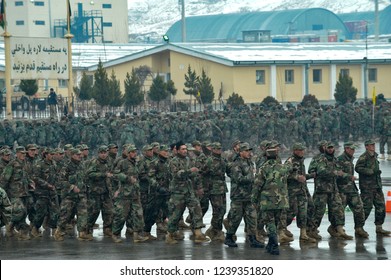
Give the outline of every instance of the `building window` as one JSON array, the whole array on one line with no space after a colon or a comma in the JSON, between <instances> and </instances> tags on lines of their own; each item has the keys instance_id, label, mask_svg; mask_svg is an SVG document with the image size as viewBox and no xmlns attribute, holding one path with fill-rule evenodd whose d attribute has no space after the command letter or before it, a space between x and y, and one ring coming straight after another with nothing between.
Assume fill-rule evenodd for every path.
<instances>
[{"instance_id":1,"label":"building window","mask_svg":"<svg viewBox=\"0 0 391 280\"><path fill-rule=\"evenodd\" d=\"M102 8L105 9L111 9L112 7L112 5L110 4L102 4Z\"/></svg>"},{"instance_id":2,"label":"building window","mask_svg":"<svg viewBox=\"0 0 391 280\"><path fill-rule=\"evenodd\" d=\"M294 82L294 70L285 70L285 83L288 84L293 84Z\"/></svg>"},{"instance_id":3,"label":"building window","mask_svg":"<svg viewBox=\"0 0 391 280\"><path fill-rule=\"evenodd\" d=\"M16 23L17 27L18 26L24 25L24 20L17 20Z\"/></svg>"},{"instance_id":4,"label":"building window","mask_svg":"<svg viewBox=\"0 0 391 280\"><path fill-rule=\"evenodd\" d=\"M15 1L15 6L23 6L23 1Z\"/></svg>"},{"instance_id":5,"label":"building window","mask_svg":"<svg viewBox=\"0 0 391 280\"><path fill-rule=\"evenodd\" d=\"M58 80L58 84L60 88L67 88L68 86L68 80L60 80L62 79Z\"/></svg>"},{"instance_id":6,"label":"building window","mask_svg":"<svg viewBox=\"0 0 391 280\"><path fill-rule=\"evenodd\" d=\"M256 84L265 84L265 70L256 70Z\"/></svg>"},{"instance_id":7,"label":"building window","mask_svg":"<svg viewBox=\"0 0 391 280\"><path fill-rule=\"evenodd\" d=\"M37 6L44 6L44 1L34 1L34 5Z\"/></svg>"},{"instance_id":8,"label":"building window","mask_svg":"<svg viewBox=\"0 0 391 280\"><path fill-rule=\"evenodd\" d=\"M106 27L112 27L112 23L110 22L103 22L103 26Z\"/></svg>"},{"instance_id":9,"label":"building window","mask_svg":"<svg viewBox=\"0 0 391 280\"><path fill-rule=\"evenodd\" d=\"M371 82L377 82L377 69L375 68L369 68L368 71L368 81Z\"/></svg>"},{"instance_id":10,"label":"building window","mask_svg":"<svg viewBox=\"0 0 391 280\"><path fill-rule=\"evenodd\" d=\"M349 76L349 69L341 69L340 72L341 75L344 76Z\"/></svg>"},{"instance_id":11,"label":"building window","mask_svg":"<svg viewBox=\"0 0 391 280\"><path fill-rule=\"evenodd\" d=\"M320 69L313 69L313 83L322 83L322 70Z\"/></svg>"},{"instance_id":12,"label":"building window","mask_svg":"<svg viewBox=\"0 0 391 280\"><path fill-rule=\"evenodd\" d=\"M36 20L38 21L35 21L35 25L45 25L45 21L40 20Z\"/></svg>"}]
</instances>

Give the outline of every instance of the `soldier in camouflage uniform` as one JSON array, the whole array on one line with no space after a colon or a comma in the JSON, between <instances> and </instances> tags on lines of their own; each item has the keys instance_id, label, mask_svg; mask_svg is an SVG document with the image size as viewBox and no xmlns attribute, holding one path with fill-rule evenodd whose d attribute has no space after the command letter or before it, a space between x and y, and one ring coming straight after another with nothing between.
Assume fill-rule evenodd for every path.
<instances>
[{"instance_id":1,"label":"soldier in camouflage uniform","mask_svg":"<svg viewBox=\"0 0 391 280\"><path fill-rule=\"evenodd\" d=\"M192 179L198 175L199 171L187 155L187 148L185 144L179 141L176 145L176 156L170 160L169 165L171 178L170 187L169 213L168 228L168 232L166 236L166 244L173 244L177 243L174 234L178 229L178 224L186 207L188 208L192 216L192 225L194 232L194 241L197 243L210 241L201 231L201 228L203 223L202 218L202 212L198 198L196 196L196 192L192 185ZM202 189L198 189L197 192L202 192Z\"/></svg>"},{"instance_id":2,"label":"soldier in camouflage uniform","mask_svg":"<svg viewBox=\"0 0 391 280\"><path fill-rule=\"evenodd\" d=\"M108 147L102 144L98 149L98 156L91 161L86 173L90 184L88 205L88 225L89 233L92 234L92 229L101 211L102 213L104 236L112 236L112 230L113 208L111 183L111 179L113 176L107 157L108 157Z\"/></svg>"},{"instance_id":3,"label":"soldier in camouflage uniform","mask_svg":"<svg viewBox=\"0 0 391 280\"><path fill-rule=\"evenodd\" d=\"M288 193L289 197L289 207L287 210L287 225L290 225L292 222L294 217L296 217L297 226L300 228L300 241L307 242L316 242L316 239L312 238L307 235L307 229L308 219L312 219L312 217L308 217L308 201L309 191L306 182L307 179L313 178L313 176L305 172L304 158L304 154L305 146L301 143L294 143L292 149L294 153L285 161L292 166L292 168L289 173L287 180Z\"/></svg>"},{"instance_id":4,"label":"soldier in camouflage uniform","mask_svg":"<svg viewBox=\"0 0 391 280\"><path fill-rule=\"evenodd\" d=\"M139 178L141 201L143 207L144 221L144 229L145 235L151 240L156 240L155 236L151 235L151 230L156 220L158 214L158 210L156 206L157 187L156 176L156 170L157 160L153 154L153 147L150 145L144 145L142 149L143 153L143 157L139 160L138 164Z\"/></svg>"},{"instance_id":5,"label":"soldier in camouflage uniform","mask_svg":"<svg viewBox=\"0 0 391 280\"><path fill-rule=\"evenodd\" d=\"M16 149L16 158L9 163L5 168L1 176L1 186L3 186L12 204L12 214L11 221L7 226L7 235L12 236L15 227L19 232L18 240L30 240L29 231L29 227L26 222L26 218L28 214L28 209L33 208L33 201L30 193L27 189L31 188L35 188L33 181L29 179L26 169L26 163L25 161L26 153L25 147L19 146Z\"/></svg>"},{"instance_id":6,"label":"soldier in camouflage uniform","mask_svg":"<svg viewBox=\"0 0 391 280\"><path fill-rule=\"evenodd\" d=\"M64 240L64 237L67 224L69 224L73 218L76 211L77 213L77 229L79 233L78 239L82 241L89 240L93 240L92 235L88 234L88 228L87 223L88 217L87 192L87 188L85 184L85 170L82 166L81 157L82 154L80 150L76 149L71 149L70 153L71 155L70 161L64 166L62 168L59 175L59 185L61 185L61 194L62 200L58 222L57 229L54 235L55 240L60 241Z\"/></svg>"},{"instance_id":7,"label":"soldier in camouflage uniform","mask_svg":"<svg viewBox=\"0 0 391 280\"><path fill-rule=\"evenodd\" d=\"M374 205L375 208L375 217L376 233L379 235L390 235L391 232L382 228L385 218L385 201L383 191L382 189L381 172L377 158L377 154L375 151L375 142L372 140L368 140L364 142L366 151L358 158L355 166L355 170L359 175L359 186L361 194L361 198L364 206L365 219L367 219Z\"/></svg>"},{"instance_id":8,"label":"soldier in camouflage uniform","mask_svg":"<svg viewBox=\"0 0 391 280\"><path fill-rule=\"evenodd\" d=\"M259 204L262 212L264 222L267 228L269 239L266 249L271 255L279 255L279 251L277 235L277 226L281 219L282 211L288 209L289 205L288 198L287 177L292 168L289 161L283 166L278 159L278 149L272 148L273 149L268 148L266 151L267 160L256 175L251 199L254 204Z\"/></svg>"},{"instance_id":9,"label":"soldier in camouflage uniform","mask_svg":"<svg viewBox=\"0 0 391 280\"><path fill-rule=\"evenodd\" d=\"M9 222L10 223L12 215L12 206L10 201L6 192L3 188L0 187L0 229L4 226L8 226Z\"/></svg>"},{"instance_id":10,"label":"soldier in camouflage uniform","mask_svg":"<svg viewBox=\"0 0 391 280\"><path fill-rule=\"evenodd\" d=\"M315 208L315 213L314 218L316 227L319 228L327 205L329 213L329 219L331 224L328 230L330 234L334 235L334 236L349 240L353 239L353 237L346 234L343 228L345 221L344 209L342 205L342 201L338 189L336 181L338 177L343 178L348 178L352 176L346 173L341 170L337 163L337 160L334 155L335 151L333 143L329 142L326 146L325 154L319 159L316 170L316 175L315 179L317 182L313 197Z\"/></svg>"},{"instance_id":11,"label":"soldier in camouflage uniform","mask_svg":"<svg viewBox=\"0 0 391 280\"><path fill-rule=\"evenodd\" d=\"M230 211L230 215L228 221L228 226L224 244L230 247L237 247L237 245L233 238L241 222L242 218L244 219L246 226L246 231L251 247L258 248L264 247L264 245L256 239L257 221L257 213L255 207L251 201L251 196L254 180L254 168L253 163L251 160L251 149L248 143L240 143L240 156L233 164L231 170L231 187L230 196L231 200Z\"/></svg>"},{"instance_id":12,"label":"soldier in camouflage uniform","mask_svg":"<svg viewBox=\"0 0 391 280\"><path fill-rule=\"evenodd\" d=\"M121 237L121 231L126 221L132 220L131 221L133 232L133 242L144 242L150 238L141 235L144 225L143 211L140 197L139 172L136 161L137 153L137 148L132 144L128 144L126 148L127 158L121 160L117 163L113 172L120 184L116 185L118 188L113 190L114 192L113 198L114 202L114 212L112 228L113 233L112 238L114 242L118 243L122 242Z\"/></svg>"},{"instance_id":13,"label":"soldier in camouflage uniform","mask_svg":"<svg viewBox=\"0 0 391 280\"><path fill-rule=\"evenodd\" d=\"M36 199L35 206L35 214L34 219L32 222L33 226L30 234L35 237L41 237L42 235L40 228L43 223L45 216L48 215L48 226L54 231L57 226L57 222L59 213L59 205L58 205L56 189L55 185L58 183L55 163L53 159L54 151L53 149L49 149L44 152L44 159L40 160L34 165L32 177L35 183L35 195Z\"/></svg>"},{"instance_id":14,"label":"soldier in camouflage uniform","mask_svg":"<svg viewBox=\"0 0 391 280\"><path fill-rule=\"evenodd\" d=\"M352 211L354 219L355 227L355 235L358 237L368 238L368 234L363 228L365 221L365 216L362 201L355 182L356 178L354 175L354 166L353 162L354 158L354 154L356 147L353 142L348 142L344 144L344 152L337 158L338 164L343 172L352 175L349 177L341 178L337 178L337 182L338 188L342 201L343 208L345 209L347 204Z\"/></svg>"},{"instance_id":15,"label":"soldier in camouflage uniform","mask_svg":"<svg viewBox=\"0 0 391 280\"><path fill-rule=\"evenodd\" d=\"M206 235L210 237L211 240L224 241L225 239L224 234L222 231L222 224L224 216L226 212L226 194L228 191L226 184L225 178L228 162L221 156L222 152L222 148L221 143L215 141L212 145L212 152L211 156L207 158L204 167L204 174L207 174L210 179L210 190L209 199L212 206L212 216L211 225L206 232Z\"/></svg>"},{"instance_id":16,"label":"soldier in camouflage uniform","mask_svg":"<svg viewBox=\"0 0 391 280\"><path fill-rule=\"evenodd\" d=\"M380 141L379 146L380 154L379 159L385 159L385 146L387 143L387 155L388 155L387 159L391 161L391 115L389 109L385 109L384 116L382 122L382 129L380 129Z\"/></svg>"},{"instance_id":17,"label":"soldier in camouflage uniform","mask_svg":"<svg viewBox=\"0 0 391 280\"><path fill-rule=\"evenodd\" d=\"M33 176L34 167L35 165L40 159L38 156L38 146L35 144L28 144L26 147L26 154L25 163L26 167L25 168L28 176L31 177ZM36 211L34 206L36 205L37 198L35 194L35 189L30 188L29 191L31 196L33 200L33 203L31 209L28 209L28 218L30 222L30 226L32 227L35 216Z\"/></svg>"}]
</instances>

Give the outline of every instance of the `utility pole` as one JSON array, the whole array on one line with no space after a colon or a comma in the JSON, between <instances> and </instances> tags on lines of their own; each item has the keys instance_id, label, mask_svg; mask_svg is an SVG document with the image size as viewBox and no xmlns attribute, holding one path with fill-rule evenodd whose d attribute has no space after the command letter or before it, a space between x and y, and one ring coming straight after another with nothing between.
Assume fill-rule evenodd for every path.
<instances>
[{"instance_id":1,"label":"utility pole","mask_svg":"<svg viewBox=\"0 0 391 280\"><path fill-rule=\"evenodd\" d=\"M181 24L182 30L182 42L186 42L186 30L185 13L185 0L180 0L181 2L181 20L182 26Z\"/></svg>"},{"instance_id":2,"label":"utility pole","mask_svg":"<svg viewBox=\"0 0 391 280\"><path fill-rule=\"evenodd\" d=\"M375 42L377 42L379 41L379 2L378 0L374 0L375 4L375 38L374 36Z\"/></svg>"}]
</instances>

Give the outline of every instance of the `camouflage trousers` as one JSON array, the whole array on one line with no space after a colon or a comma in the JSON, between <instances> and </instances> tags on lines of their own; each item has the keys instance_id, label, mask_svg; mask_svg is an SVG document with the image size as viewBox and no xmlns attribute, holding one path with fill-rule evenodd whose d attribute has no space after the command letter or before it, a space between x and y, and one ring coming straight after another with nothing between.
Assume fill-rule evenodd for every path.
<instances>
[{"instance_id":1,"label":"camouflage trousers","mask_svg":"<svg viewBox=\"0 0 391 280\"><path fill-rule=\"evenodd\" d=\"M375 225L382 225L384 222L386 214L385 211L385 200L383 192L381 188L371 189L367 188L363 189L360 185L361 192L360 194L364 209L365 219L366 220L370 214L374 205L375 209Z\"/></svg>"},{"instance_id":2,"label":"camouflage trousers","mask_svg":"<svg viewBox=\"0 0 391 280\"><path fill-rule=\"evenodd\" d=\"M214 229L218 230L222 230L222 225L224 216L226 212L226 206L227 208L226 201L226 195L225 193L223 194L214 194L209 196L210 202L212 206L212 214L211 225Z\"/></svg>"},{"instance_id":3,"label":"camouflage trousers","mask_svg":"<svg viewBox=\"0 0 391 280\"><path fill-rule=\"evenodd\" d=\"M244 219L246 231L247 235L255 235L257 228L257 214L255 206L249 201L239 201L231 200L230 208L228 216L228 225L227 234L235 234L241 222L242 218Z\"/></svg>"},{"instance_id":4,"label":"camouflage trousers","mask_svg":"<svg viewBox=\"0 0 391 280\"><path fill-rule=\"evenodd\" d=\"M385 154L385 146L387 143L387 154L390 155L391 155L391 136L383 135L381 135L380 138L379 148L380 154Z\"/></svg>"},{"instance_id":5,"label":"camouflage trousers","mask_svg":"<svg viewBox=\"0 0 391 280\"><path fill-rule=\"evenodd\" d=\"M202 215L202 211L200 205L199 199L195 195L194 193L188 193L184 194L180 193L172 193L170 197L169 204L168 232L173 233L178 230L178 224L183 215L184 212L187 206L188 209L192 218L192 228L197 229L201 228L203 224Z\"/></svg>"},{"instance_id":6,"label":"camouflage trousers","mask_svg":"<svg viewBox=\"0 0 391 280\"><path fill-rule=\"evenodd\" d=\"M135 232L140 232L143 230L144 224L143 210L140 199L139 195L135 195L132 197L124 197L120 196L114 199L114 208L112 228L112 232L116 235L120 235L122 229L123 229L125 222L129 223Z\"/></svg>"},{"instance_id":7,"label":"camouflage trousers","mask_svg":"<svg viewBox=\"0 0 391 280\"><path fill-rule=\"evenodd\" d=\"M159 210L156 203L157 202L156 198L156 194L146 193L141 193L141 200L144 218L144 231L147 232L151 232L151 229L155 222L159 213Z\"/></svg>"},{"instance_id":8,"label":"camouflage trousers","mask_svg":"<svg viewBox=\"0 0 391 280\"><path fill-rule=\"evenodd\" d=\"M266 226L267 231L269 235L276 235L279 222L282 220L281 215L284 210L280 209L275 209L273 210L263 210L262 213L263 220Z\"/></svg>"},{"instance_id":9,"label":"camouflage trousers","mask_svg":"<svg viewBox=\"0 0 391 280\"><path fill-rule=\"evenodd\" d=\"M359 227L363 227L365 223L365 216L364 212L363 203L360 196L358 192L354 193L340 193L343 209L345 209L348 205L351 210L353 214L355 226L355 228Z\"/></svg>"},{"instance_id":10,"label":"camouflage trousers","mask_svg":"<svg viewBox=\"0 0 391 280\"><path fill-rule=\"evenodd\" d=\"M55 196L48 196L42 197L40 196L36 198L35 207L34 205L35 213L33 223L36 228L40 228L42 226L45 216L49 215L48 216L48 224L50 228L56 228L57 226L57 222L59 214L59 206L57 200L57 195L53 195Z\"/></svg>"},{"instance_id":11,"label":"camouflage trousers","mask_svg":"<svg viewBox=\"0 0 391 280\"><path fill-rule=\"evenodd\" d=\"M104 229L108 228L110 229L112 228L113 212L113 202L108 193L103 194L90 194L88 202L88 229L92 229L99 216L100 212L102 212L103 226Z\"/></svg>"},{"instance_id":12,"label":"camouflage trousers","mask_svg":"<svg viewBox=\"0 0 391 280\"><path fill-rule=\"evenodd\" d=\"M65 232L67 224L69 224L73 218L75 213L77 213L77 229L79 232L83 232L87 231L88 209L87 198L83 196L78 197L80 198L70 198L66 197L62 199L62 200L58 222L58 229Z\"/></svg>"},{"instance_id":13,"label":"camouflage trousers","mask_svg":"<svg viewBox=\"0 0 391 280\"><path fill-rule=\"evenodd\" d=\"M12 210L12 206L10 201L8 197L6 192L1 188L0 189L0 227L1 227L7 224L11 221Z\"/></svg>"},{"instance_id":14,"label":"camouflage trousers","mask_svg":"<svg viewBox=\"0 0 391 280\"><path fill-rule=\"evenodd\" d=\"M294 217L296 217L296 221L298 228L306 228L307 226L308 201L306 193L297 193L293 195L289 193L289 209L286 210L287 215L286 224L289 225L292 223Z\"/></svg>"},{"instance_id":15,"label":"camouflage trousers","mask_svg":"<svg viewBox=\"0 0 391 280\"><path fill-rule=\"evenodd\" d=\"M339 192L321 193L315 192L313 198L315 209L314 220L315 226L317 229L320 225L324 215L326 208L326 204L328 209L328 217L331 225L335 227L340 225L344 226L345 222L344 207L343 209L341 198Z\"/></svg>"},{"instance_id":16,"label":"camouflage trousers","mask_svg":"<svg viewBox=\"0 0 391 280\"><path fill-rule=\"evenodd\" d=\"M23 197L11 198L10 200L12 207L11 221L17 230L28 230L29 226L27 225L26 220L29 210L33 208L33 201L31 196L25 196L27 197Z\"/></svg>"}]
</instances>

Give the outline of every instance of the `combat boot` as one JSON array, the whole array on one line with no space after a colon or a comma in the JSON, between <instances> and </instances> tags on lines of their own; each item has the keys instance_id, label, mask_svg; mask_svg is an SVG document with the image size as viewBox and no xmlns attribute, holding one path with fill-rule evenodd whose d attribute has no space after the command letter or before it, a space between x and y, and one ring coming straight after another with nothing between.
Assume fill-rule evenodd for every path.
<instances>
[{"instance_id":1,"label":"combat boot","mask_svg":"<svg viewBox=\"0 0 391 280\"><path fill-rule=\"evenodd\" d=\"M183 220L184 219L181 219L178 224L179 229L190 229L190 226L186 224Z\"/></svg>"},{"instance_id":2,"label":"combat boot","mask_svg":"<svg viewBox=\"0 0 391 280\"><path fill-rule=\"evenodd\" d=\"M287 228L284 228L283 230L285 235L289 237L293 237L292 231L291 233Z\"/></svg>"},{"instance_id":3,"label":"combat boot","mask_svg":"<svg viewBox=\"0 0 391 280\"><path fill-rule=\"evenodd\" d=\"M32 238L29 235L28 230L24 229L25 230L21 230L19 231L18 240L25 241L25 240L29 240Z\"/></svg>"},{"instance_id":4,"label":"combat boot","mask_svg":"<svg viewBox=\"0 0 391 280\"><path fill-rule=\"evenodd\" d=\"M80 233L79 231L78 240L81 241L90 241L93 239L90 239L87 233L88 232L82 231Z\"/></svg>"},{"instance_id":5,"label":"combat boot","mask_svg":"<svg viewBox=\"0 0 391 280\"><path fill-rule=\"evenodd\" d=\"M6 236L8 237L12 237L18 232L16 232L12 223L8 223L6 226Z\"/></svg>"},{"instance_id":6,"label":"combat boot","mask_svg":"<svg viewBox=\"0 0 391 280\"><path fill-rule=\"evenodd\" d=\"M169 231L166 235L165 242L167 244L176 244L178 243L177 239L176 241L173 235L173 233L169 233Z\"/></svg>"},{"instance_id":7,"label":"combat boot","mask_svg":"<svg viewBox=\"0 0 391 280\"><path fill-rule=\"evenodd\" d=\"M330 236L335 237L340 237L340 235L337 230L334 226L330 225L327 230L330 235Z\"/></svg>"},{"instance_id":8,"label":"combat boot","mask_svg":"<svg viewBox=\"0 0 391 280\"><path fill-rule=\"evenodd\" d=\"M266 247L267 252L271 254L272 255L279 255L279 251L278 238L276 234L269 234L269 239L268 243Z\"/></svg>"},{"instance_id":9,"label":"combat boot","mask_svg":"<svg viewBox=\"0 0 391 280\"><path fill-rule=\"evenodd\" d=\"M214 237L216 232L211 225L205 232L206 237L207 235L212 241Z\"/></svg>"},{"instance_id":10,"label":"combat boot","mask_svg":"<svg viewBox=\"0 0 391 280\"><path fill-rule=\"evenodd\" d=\"M176 240L184 240L184 236L183 232L178 230L179 231L175 231L172 235L172 237Z\"/></svg>"},{"instance_id":11,"label":"combat boot","mask_svg":"<svg viewBox=\"0 0 391 280\"><path fill-rule=\"evenodd\" d=\"M340 224L339 226L338 224L337 228L336 228L339 235L339 237L340 237L346 240L352 240L353 238L353 236L348 235Z\"/></svg>"},{"instance_id":12,"label":"combat boot","mask_svg":"<svg viewBox=\"0 0 391 280\"><path fill-rule=\"evenodd\" d=\"M92 230L87 230L87 235L89 239L89 240L93 240L93 230L91 229Z\"/></svg>"},{"instance_id":13,"label":"combat boot","mask_svg":"<svg viewBox=\"0 0 391 280\"><path fill-rule=\"evenodd\" d=\"M355 230L355 236L358 237L364 238L368 238L369 236L368 232L367 232L362 228L364 227L356 227Z\"/></svg>"},{"instance_id":14,"label":"combat boot","mask_svg":"<svg viewBox=\"0 0 391 280\"><path fill-rule=\"evenodd\" d=\"M144 242L148 240L148 237L143 236L137 232L134 232L133 235L133 242L136 243Z\"/></svg>"},{"instance_id":15,"label":"combat boot","mask_svg":"<svg viewBox=\"0 0 391 280\"><path fill-rule=\"evenodd\" d=\"M263 248L265 247L264 243L262 243L257 240L255 235L248 235L248 239L250 243L250 247L255 248Z\"/></svg>"},{"instance_id":16,"label":"combat boot","mask_svg":"<svg viewBox=\"0 0 391 280\"><path fill-rule=\"evenodd\" d=\"M238 246L234 240L233 239L233 234L228 234L227 232L225 239L224 244L228 246L229 247L238 247Z\"/></svg>"},{"instance_id":17,"label":"combat boot","mask_svg":"<svg viewBox=\"0 0 391 280\"><path fill-rule=\"evenodd\" d=\"M209 237L205 236L201 231L201 229L195 229L194 232L194 242L197 243L209 242L210 241Z\"/></svg>"},{"instance_id":18,"label":"combat boot","mask_svg":"<svg viewBox=\"0 0 391 280\"><path fill-rule=\"evenodd\" d=\"M158 232L165 233L167 232L167 227L163 222L159 222L158 224L157 222L157 227L156 227Z\"/></svg>"},{"instance_id":19,"label":"combat boot","mask_svg":"<svg viewBox=\"0 0 391 280\"><path fill-rule=\"evenodd\" d=\"M289 236L285 235L284 230L280 230L278 236L278 242L283 243L288 243L294 240L294 238L292 237L287 237Z\"/></svg>"},{"instance_id":20,"label":"combat boot","mask_svg":"<svg viewBox=\"0 0 391 280\"><path fill-rule=\"evenodd\" d=\"M317 240L321 240L322 238L321 234L320 236L317 229L312 229L314 230L308 230L307 233L308 236Z\"/></svg>"},{"instance_id":21,"label":"combat boot","mask_svg":"<svg viewBox=\"0 0 391 280\"><path fill-rule=\"evenodd\" d=\"M300 231L300 235L299 239L301 242L316 243L317 241L316 239L308 236L307 233L306 228L301 228Z\"/></svg>"},{"instance_id":22,"label":"combat boot","mask_svg":"<svg viewBox=\"0 0 391 280\"><path fill-rule=\"evenodd\" d=\"M390 235L391 233L391 232L383 229L382 226L383 225L376 225L376 234L381 235Z\"/></svg>"},{"instance_id":23,"label":"combat boot","mask_svg":"<svg viewBox=\"0 0 391 280\"><path fill-rule=\"evenodd\" d=\"M31 235L36 238L41 237L42 237L42 232L38 229L36 228L38 227L33 226L32 230L31 231Z\"/></svg>"},{"instance_id":24,"label":"combat boot","mask_svg":"<svg viewBox=\"0 0 391 280\"><path fill-rule=\"evenodd\" d=\"M119 236L121 235L117 235L113 234L112 236L112 240L116 243L121 243L122 241L121 237Z\"/></svg>"},{"instance_id":25,"label":"combat boot","mask_svg":"<svg viewBox=\"0 0 391 280\"><path fill-rule=\"evenodd\" d=\"M149 240L157 240L157 237L156 237L150 234L152 233L149 232L144 232L144 237L146 237L148 241Z\"/></svg>"},{"instance_id":26,"label":"combat boot","mask_svg":"<svg viewBox=\"0 0 391 280\"><path fill-rule=\"evenodd\" d=\"M127 227L126 231L126 235L128 235L132 236L133 234L133 229L131 227Z\"/></svg>"},{"instance_id":27,"label":"combat boot","mask_svg":"<svg viewBox=\"0 0 391 280\"><path fill-rule=\"evenodd\" d=\"M215 241L224 242L225 240L224 232L220 230L215 230L214 236L213 239L210 240Z\"/></svg>"},{"instance_id":28,"label":"combat boot","mask_svg":"<svg viewBox=\"0 0 391 280\"><path fill-rule=\"evenodd\" d=\"M54 239L57 241L63 241L64 239L64 237L65 233L61 232L61 229L60 231L58 227L54 234Z\"/></svg>"},{"instance_id":29,"label":"combat boot","mask_svg":"<svg viewBox=\"0 0 391 280\"><path fill-rule=\"evenodd\" d=\"M265 243L265 238L263 234L262 234L260 230L258 230L256 234L256 239L262 243Z\"/></svg>"},{"instance_id":30,"label":"combat boot","mask_svg":"<svg viewBox=\"0 0 391 280\"><path fill-rule=\"evenodd\" d=\"M105 237L111 237L112 235L112 230L109 228L104 228L103 232Z\"/></svg>"}]
</instances>

